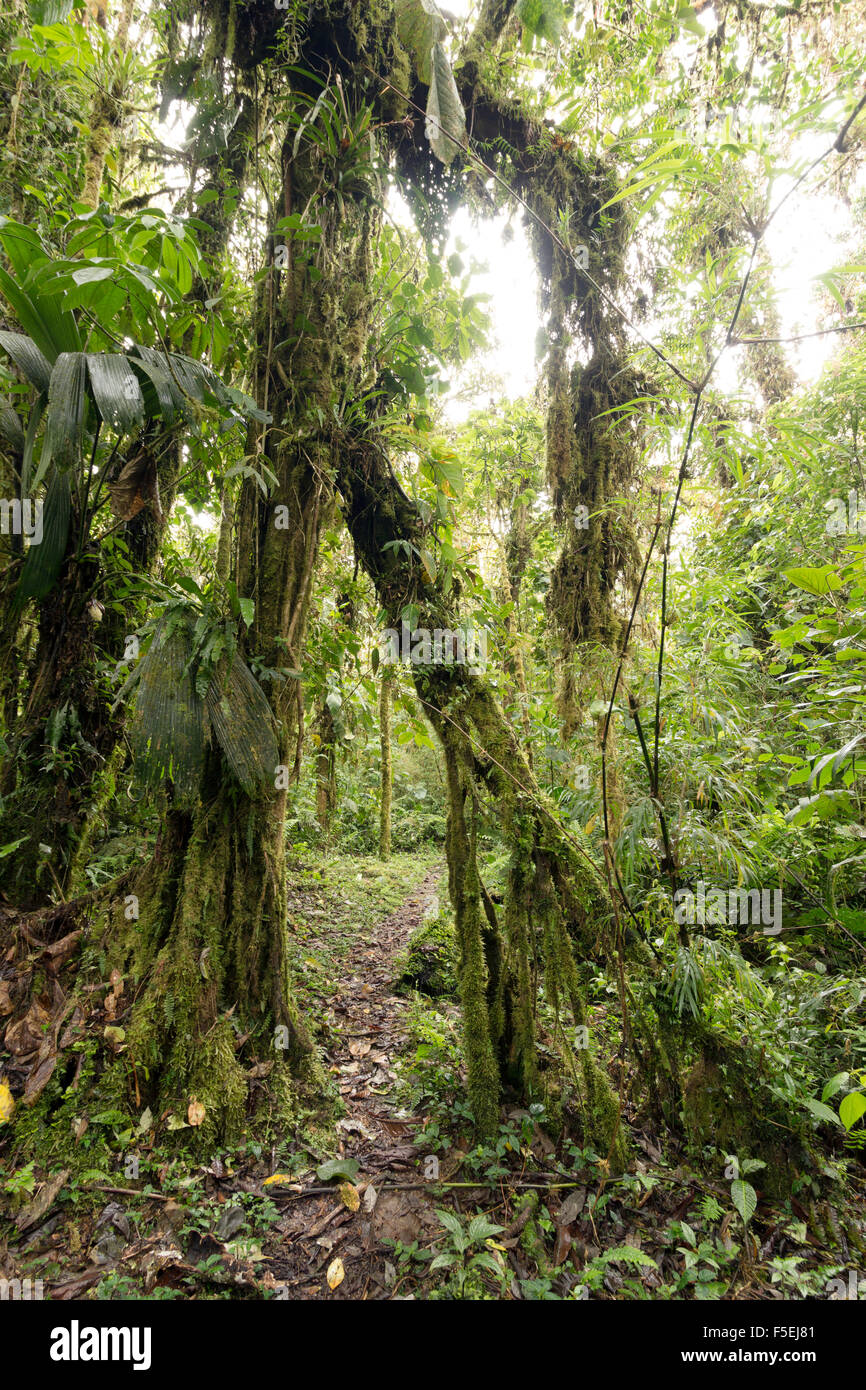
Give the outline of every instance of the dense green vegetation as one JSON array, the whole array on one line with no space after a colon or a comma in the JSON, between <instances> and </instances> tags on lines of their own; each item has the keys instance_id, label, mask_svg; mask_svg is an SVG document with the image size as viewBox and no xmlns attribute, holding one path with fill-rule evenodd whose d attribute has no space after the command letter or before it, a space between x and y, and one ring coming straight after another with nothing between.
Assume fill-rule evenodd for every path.
<instances>
[{"instance_id":1,"label":"dense green vegetation","mask_svg":"<svg viewBox=\"0 0 866 1390\"><path fill-rule=\"evenodd\" d=\"M447 17L429 0L119 0L14 0L0 21L0 1278L43 1277L57 1297L369 1297L680 1300L831 1297L863 1268L866 1113L866 477L865 13L857 2L577 5L564 0L474 0ZM498 369L530 358L495 335L512 265L538 288L534 360L515 392ZM175 1252L159 1269L145 1253L153 1231Z\"/></svg>"}]
</instances>

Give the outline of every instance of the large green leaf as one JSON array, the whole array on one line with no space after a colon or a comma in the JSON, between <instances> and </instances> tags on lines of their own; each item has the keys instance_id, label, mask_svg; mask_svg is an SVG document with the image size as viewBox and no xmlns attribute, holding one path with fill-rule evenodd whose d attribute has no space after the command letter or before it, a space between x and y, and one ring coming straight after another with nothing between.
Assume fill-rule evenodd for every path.
<instances>
[{"instance_id":1,"label":"large green leaf","mask_svg":"<svg viewBox=\"0 0 866 1390\"><path fill-rule=\"evenodd\" d=\"M56 357L56 350L47 329L33 303L16 280L4 269L0 266L0 290L12 308L18 322L34 342L39 351L45 355L50 364Z\"/></svg>"},{"instance_id":2,"label":"large green leaf","mask_svg":"<svg viewBox=\"0 0 866 1390\"><path fill-rule=\"evenodd\" d=\"M0 344L40 393L47 394L49 387L51 372L51 364L31 338L19 333L0 331Z\"/></svg>"},{"instance_id":3,"label":"large green leaf","mask_svg":"<svg viewBox=\"0 0 866 1390\"><path fill-rule=\"evenodd\" d=\"M68 18L72 7L72 0L29 0L29 11L31 20L34 25L49 26L65 22Z\"/></svg>"},{"instance_id":4,"label":"large green leaf","mask_svg":"<svg viewBox=\"0 0 866 1390\"><path fill-rule=\"evenodd\" d=\"M29 496L32 490L30 486L35 445L40 424L47 406L47 394L41 394L34 405L27 426L20 473L21 483L21 496Z\"/></svg>"},{"instance_id":5,"label":"large green leaf","mask_svg":"<svg viewBox=\"0 0 866 1390\"><path fill-rule=\"evenodd\" d=\"M271 709L261 688L240 657L234 656L226 681L214 678L207 692L206 707L214 732L234 774L249 796L257 790L273 786L274 771L280 759Z\"/></svg>"},{"instance_id":6,"label":"large green leaf","mask_svg":"<svg viewBox=\"0 0 866 1390\"><path fill-rule=\"evenodd\" d=\"M806 1098L805 1105L813 1115L822 1122L831 1124L837 1126L840 1124L839 1116L827 1105L822 1101L818 1101L811 1098Z\"/></svg>"},{"instance_id":7,"label":"large green leaf","mask_svg":"<svg viewBox=\"0 0 866 1390\"><path fill-rule=\"evenodd\" d=\"M122 354L90 353L87 357L91 386L96 406L103 421L123 434L143 424L145 409L140 383L126 356Z\"/></svg>"},{"instance_id":8,"label":"large green leaf","mask_svg":"<svg viewBox=\"0 0 866 1390\"><path fill-rule=\"evenodd\" d=\"M0 217L0 241L14 273L11 277L4 271L0 272L0 288L12 304L22 328L30 335L52 363L61 351L81 351L82 343L74 315L60 305L52 292L59 271L32 227Z\"/></svg>"},{"instance_id":9,"label":"large green leaf","mask_svg":"<svg viewBox=\"0 0 866 1390\"><path fill-rule=\"evenodd\" d=\"M525 31L536 37L544 39L554 44L558 43L563 30L565 15L561 0L518 0L516 13Z\"/></svg>"},{"instance_id":10,"label":"large green leaf","mask_svg":"<svg viewBox=\"0 0 866 1390\"><path fill-rule=\"evenodd\" d=\"M398 37L415 56L418 75L422 82L429 83L431 79L431 63L433 46L444 39L447 34L447 25L434 0L395 0Z\"/></svg>"},{"instance_id":11,"label":"large green leaf","mask_svg":"<svg viewBox=\"0 0 866 1390\"><path fill-rule=\"evenodd\" d=\"M827 595L831 591L841 588L843 582L831 566L805 566L789 568L782 571L784 576L797 587L817 596Z\"/></svg>"},{"instance_id":12,"label":"large green leaf","mask_svg":"<svg viewBox=\"0 0 866 1390\"><path fill-rule=\"evenodd\" d=\"M350 1158L337 1158L324 1161L316 1170L317 1176L323 1182L339 1179L353 1183L360 1170L360 1165L357 1160Z\"/></svg>"},{"instance_id":13,"label":"large green leaf","mask_svg":"<svg viewBox=\"0 0 866 1390\"><path fill-rule=\"evenodd\" d=\"M52 589L60 572L66 551L71 515L70 475L54 469L52 473L43 506L42 538L40 544L30 543L14 597L14 607L17 612L31 599L40 600Z\"/></svg>"},{"instance_id":14,"label":"large green leaf","mask_svg":"<svg viewBox=\"0 0 866 1390\"><path fill-rule=\"evenodd\" d=\"M250 671L237 655L232 658L227 675L211 679L204 700L195 688L201 676L201 614L196 622L191 614L176 607L164 614L148 650L117 696L120 704L135 684L139 685L130 733L131 747L143 781L153 786L170 777L174 783L177 800L188 803L197 795L210 725L234 775L249 795L273 786L274 771L279 759L274 719L266 697Z\"/></svg>"},{"instance_id":15,"label":"large green leaf","mask_svg":"<svg viewBox=\"0 0 866 1390\"><path fill-rule=\"evenodd\" d=\"M846 1129L850 1131L857 1122L866 1112L866 1096L860 1090L850 1093L844 1097L840 1104L839 1111L839 1116Z\"/></svg>"},{"instance_id":16,"label":"large green leaf","mask_svg":"<svg viewBox=\"0 0 866 1390\"><path fill-rule=\"evenodd\" d=\"M213 405L227 406L232 404L227 390L206 364L184 354L174 353L170 355L171 370L188 396L195 401Z\"/></svg>"},{"instance_id":17,"label":"large green leaf","mask_svg":"<svg viewBox=\"0 0 866 1390\"><path fill-rule=\"evenodd\" d=\"M740 1215L745 1225L749 1223L757 1207L757 1194L752 1185L741 1179L735 1179L731 1184L731 1195L734 1206Z\"/></svg>"},{"instance_id":18,"label":"large green leaf","mask_svg":"<svg viewBox=\"0 0 866 1390\"><path fill-rule=\"evenodd\" d=\"M168 420L169 398L173 415L181 415L189 411L190 407L201 404L267 421L272 417L256 409L255 403L243 394L225 386L206 364L184 354L160 352L137 344L132 350L131 364L147 374L157 393L164 420Z\"/></svg>"},{"instance_id":19,"label":"large green leaf","mask_svg":"<svg viewBox=\"0 0 866 1390\"><path fill-rule=\"evenodd\" d=\"M82 353L61 353L52 370L49 388L47 420L40 467L33 485L35 487L44 475L50 460L63 469L72 465L78 457L84 421L85 406L86 358Z\"/></svg>"},{"instance_id":20,"label":"large green leaf","mask_svg":"<svg viewBox=\"0 0 866 1390\"><path fill-rule=\"evenodd\" d=\"M151 389L164 423L170 424L184 411L184 396L170 372L165 355L141 346L135 346L130 357L131 366L144 378L145 396L149 395L148 384ZM148 414L156 413L149 405Z\"/></svg>"},{"instance_id":21,"label":"large green leaf","mask_svg":"<svg viewBox=\"0 0 866 1390\"><path fill-rule=\"evenodd\" d=\"M152 786L158 786L166 779L173 780L177 803L192 803L197 793L203 764L206 739L204 703L196 692L193 674L188 668L193 646L193 629L188 619L170 613L161 621L146 653L141 659L135 710L130 729L130 742L141 780Z\"/></svg>"},{"instance_id":22,"label":"large green leaf","mask_svg":"<svg viewBox=\"0 0 866 1390\"><path fill-rule=\"evenodd\" d=\"M432 70L427 107L426 135L432 150L438 159L446 165L451 163L466 143L465 114L446 52L441 43L435 43L432 55Z\"/></svg>"}]
</instances>

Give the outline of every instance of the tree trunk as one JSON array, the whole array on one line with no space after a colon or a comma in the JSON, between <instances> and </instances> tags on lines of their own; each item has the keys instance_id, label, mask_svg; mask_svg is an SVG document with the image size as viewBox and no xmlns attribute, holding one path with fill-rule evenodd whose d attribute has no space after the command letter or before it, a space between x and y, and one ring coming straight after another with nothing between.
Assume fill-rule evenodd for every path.
<instances>
[{"instance_id":1,"label":"tree trunk","mask_svg":"<svg viewBox=\"0 0 866 1390\"><path fill-rule=\"evenodd\" d=\"M331 711L326 702L323 702L316 720L316 735L318 739L318 749L316 757L316 789L317 819L323 836L327 838L330 833L332 816L336 808L337 798L336 775L336 739L334 719Z\"/></svg>"},{"instance_id":2,"label":"tree trunk","mask_svg":"<svg viewBox=\"0 0 866 1390\"><path fill-rule=\"evenodd\" d=\"M105 591L105 571L99 559L78 559L78 522L74 514L65 566L56 584L38 608L36 642L28 673L26 705L15 717L3 766L3 833L6 838L27 840L15 854L0 861L0 886L9 899L21 905L35 905L51 884L68 894L81 888L84 862L103 809L114 793L118 762L115 753L122 730L122 719L111 709L116 692L101 670L123 660L127 638L144 616L131 609L121 616L109 604L102 617L92 601ZM134 573L145 576L154 571L178 479L181 454L179 441L174 441L158 462L159 491L166 511L158 518L148 505L125 526L124 536ZM136 452L144 445L141 437L132 447Z\"/></svg>"},{"instance_id":3,"label":"tree trunk","mask_svg":"<svg viewBox=\"0 0 866 1390\"><path fill-rule=\"evenodd\" d=\"M207 1109L199 1137L204 1144L237 1135L246 1106L245 1067L253 1057L275 1061L268 1082L271 1111L285 1124L298 1086L322 1094L324 1084L308 1033L294 1003L288 964L284 848L286 793L295 759L302 706L298 679L289 675L267 688L278 731L279 757L271 793L252 798L241 790L221 756L212 752L197 802L188 812L170 812L153 861L140 874L141 919L133 938L115 913L114 948L143 983L127 1038L130 1059L147 1067L150 1103L179 1113L195 1096ZM245 645L269 670L300 669L319 537L332 505L333 444L320 422L335 400L364 390L363 370L347 345L340 287L348 277L354 287L354 327L362 334L373 303L371 244L378 218L367 188L359 187L355 196L320 197L314 219L322 229L316 264L291 251L284 271L273 260L261 290L256 329L259 352L255 395L273 414L273 423L252 431L247 452L260 455L278 481L270 497L263 498L255 480L244 480L237 510L235 576L239 594L255 601L255 619ZM283 147L283 208L303 207L318 187L318 174L304 145L296 156L292 129ZM295 321L303 304L304 328L299 334ZM166 991L173 1001L166 1015Z\"/></svg>"},{"instance_id":4,"label":"tree trunk","mask_svg":"<svg viewBox=\"0 0 866 1390\"><path fill-rule=\"evenodd\" d=\"M380 685L379 719L380 733L380 818L379 857L386 862L391 856L391 837L392 773L391 729L392 684L393 679L388 668L383 667Z\"/></svg>"},{"instance_id":5,"label":"tree trunk","mask_svg":"<svg viewBox=\"0 0 866 1390\"><path fill-rule=\"evenodd\" d=\"M0 767L0 791L7 797L3 817L5 839L28 838L16 855L0 861L0 889L21 905L34 905L53 884L69 895L83 890L87 856L103 810L113 796L122 756L117 751L123 720L112 709L113 694L99 674L100 662L118 663L124 656L126 638L142 619L143 612L118 615L109 603L98 627L86 609L88 598L106 596L99 562L80 564L74 524L66 569L39 611L37 640L30 667L28 704L18 715L12 675L20 666L20 655L13 647L19 623L4 619L0 634L0 691L10 715L10 751ZM201 250L214 266L220 263L231 233L234 206L246 187L260 112L245 98L242 119L234 130L218 172L208 165L208 188L219 179L219 200L208 208ZM159 451L157 474L162 516L147 505L122 531L135 574L151 575L158 560L181 469L181 442L178 435ZM116 137L118 113L113 97L97 95L94 104L109 103L102 112L103 128L97 145ZM87 177L96 202L107 143L100 156L96 144L90 148ZM116 43L125 48L134 7L131 0L123 0ZM187 299L203 302L212 292L197 275ZM160 431L151 430L130 445L136 452L143 444L162 445ZM51 848L49 869L40 842Z\"/></svg>"},{"instance_id":6,"label":"tree trunk","mask_svg":"<svg viewBox=\"0 0 866 1390\"><path fill-rule=\"evenodd\" d=\"M82 198L87 207L97 207L107 155L113 143L120 138L124 115L122 90L118 81L110 90L98 87L91 106L89 122L90 126ZM135 7L135 0L122 0L117 29L112 44L112 50L120 59L126 54L129 43L129 31Z\"/></svg>"}]
</instances>

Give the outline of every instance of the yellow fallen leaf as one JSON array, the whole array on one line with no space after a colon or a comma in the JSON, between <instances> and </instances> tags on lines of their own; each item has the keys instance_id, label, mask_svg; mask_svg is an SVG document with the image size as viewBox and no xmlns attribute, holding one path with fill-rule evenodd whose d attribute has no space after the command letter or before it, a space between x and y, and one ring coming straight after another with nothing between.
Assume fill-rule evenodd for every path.
<instances>
[{"instance_id":1,"label":"yellow fallen leaf","mask_svg":"<svg viewBox=\"0 0 866 1390\"><path fill-rule=\"evenodd\" d=\"M277 1184L287 1183L291 1182L291 1175L276 1173L264 1180L263 1186L267 1186Z\"/></svg>"},{"instance_id":2,"label":"yellow fallen leaf","mask_svg":"<svg viewBox=\"0 0 866 1390\"><path fill-rule=\"evenodd\" d=\"M14 1108L14 1100L8 1086L4 1083L0 1083L0 1124L10 1122Z\"/></svg>"},{"instance_id":3,"label":"yellow fallen leaf","mask_svg":"<svg viewBox=\"0 0 866 1390\"><path fill-rule=\"evenodd\" d=\"M345 1276L345 1271L343 1263L341 1259L337 1257L332 1262L327 1271L327 1281L330 1289L335 1290L342 1282Z\"/></svg>"},{"instance_id":4,"label":"yellow fallen leaf","mask_svg":"<svg viewBox=\"0 0 866 1390\"><path fill-rule=\"evenodd\" d=\"M188 1121L191 1126L200 1126L205 1118L206 1112L204 1105L194 1096L192 1096L188 1108Z\"/></svg>"},{"instance_id":5,"label":"yellow fallen leaf","mask_svg":"<svg viewBox=\"0 0 866 1390\"><path fill-rule=\"evenodd\" d=\"M339 1193L344 1205L349 1211L354 1212L358 1210L360 1206L360 1197L356 1188L349 1182L340 1183L339 1189Z\"/></svg>"}]
</instances>

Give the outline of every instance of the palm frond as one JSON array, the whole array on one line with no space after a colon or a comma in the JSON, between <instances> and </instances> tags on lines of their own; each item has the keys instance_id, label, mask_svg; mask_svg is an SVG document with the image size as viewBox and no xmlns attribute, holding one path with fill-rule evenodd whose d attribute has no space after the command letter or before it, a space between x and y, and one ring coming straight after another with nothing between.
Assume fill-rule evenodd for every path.
<instances>
[{"instance_id":1,"label":"palm frond","mask_svg":"<svg viewBox=\"0 0 866 1390\"><path fill-rule=\"evenodd\" d=\"M33 484L35 489L51 462L62 469L71 466L77 458L80 450L85 410L85 355L80 353L61 353L52 369L49 390L48 412L40 466Z\"/></svg>"},{"instance_id":2,"label":"palm frond","mask_svg":"<svg viewBox=\"0 0 866 1390\"><path fill-rule=\"evenodd\" d=\"M193 802L198 791L206 744L204 703L196 691L193 676L187 669L192 646L192 628L189 620L174 611L161 620L148 650L141 659L136 706L130 730L130 743L142 780L148 785L157 786L166 779L172 779L178 802Z\"/></svg>"},{"instance_id":3,"label":"palm frond","mask_svg":"<svg viewBox=\"0 0 866 1390\"><path fill-rule=\"evenodd\" d=\"M9 402L4 399L0 399L0 434L12 448L15 454L19 456L23 455L25 446L25 433L19 417Z\"/></svg>"},{"instance_id":4,"label":"palm frond","mask_svg":"<svg viewBox=\"0 0 866 1390\"><path fill-rule=\"evenodd\" d=\"M48 393L51 374L51 364L33 340L24 334L2 330L0 334L0 344L30 381L43 395Z\"/></svg>"},{"instance_id":5,"label":"palm frond","mask_svg":"<svg viewBox=\"0 0 866 1390\"><path fill-rule=\"evenodd\" d=\"M43 506L43 529L41 543L29 546L13 601L15 610L19 612L30 599L39 600L49 593L56 581L63 564L69 532L71 513L70 474L53 469Z\"/></svg>"},{"instance_id":6,"label":"palm frond","mask_svg":"<svg viewBox=\"0 0 866 1390\"><path fill-rule=\"evenodd\" d=\"M271 708L260 686L242 660L235 654L224 682L217 676L212 680L206 696L207 711L218 741L235 776L248 795L253 796L257 790L273 786L274 770L280 759Z\"/></svg>"},{"instance_id":7,"label":"palm frond","mask_svg":"<svg viewBox=\"0 0 866 1390\"><path fill-rule=\"evenodd\" d=\"M88 353L87 358L92 393L99 414L104 422L121 433L125 433L141 426L145 413L145 405L139 381L126 356L118 353Z\"/></svg>"}]
</instances>

